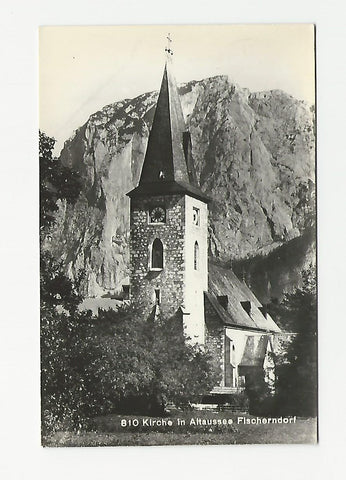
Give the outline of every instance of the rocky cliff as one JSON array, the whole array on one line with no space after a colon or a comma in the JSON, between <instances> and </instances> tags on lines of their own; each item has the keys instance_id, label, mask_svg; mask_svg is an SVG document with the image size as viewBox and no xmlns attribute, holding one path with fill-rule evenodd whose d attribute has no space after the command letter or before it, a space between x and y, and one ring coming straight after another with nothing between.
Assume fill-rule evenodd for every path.
<instances>
[{"instance_id":1,"label":"rocky cliff","mask_svg":"<svg viewBox=\"0 0 346 480\"><path fill-rule=\"evenodd\" d=\"M183 109L192 138L194 161L202 189L211 196L209 238L210 256L222 263L243 261L248 270L251 258L265 258L274 251L279 251L293 240L304 236L307 229L311 227L314 217L314 112L312 107L278 90L253 93L236 85L225 75L181 85L180 92ZM83 293L90 296L116 292L126 280L128 272L129 199L125 196L138 182L158 92L150 92L133 99L127 99L107 106L95 114L66 142L60 157L62 163L79 172L83 181L83 191L75 207L61 203L55 229L51 239L47 244L56 257L63 259L67 270L72 277L84 271ZM314 256L314 235L296 269L301 270ZM292 282L299 281L294 274Z\"/></svg>"}]
</instances>

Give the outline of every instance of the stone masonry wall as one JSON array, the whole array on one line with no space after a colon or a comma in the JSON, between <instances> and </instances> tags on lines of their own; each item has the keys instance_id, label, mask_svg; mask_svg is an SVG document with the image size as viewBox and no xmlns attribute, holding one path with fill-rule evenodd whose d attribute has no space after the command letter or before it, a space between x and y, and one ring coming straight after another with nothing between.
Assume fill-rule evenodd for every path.
<instances>
[{"instance_id":1,"label":"stone masonry wall","mask_svg":"<svg viewBox=\"0 0 346 480\"><path fill-rule=\"evenodd\" d=\"M130 263L131 267L130 282L131 299L138 303L143 310L148 313L152 311L155 304L155 289L160 289L161 299L160 309L163 314L173 315L183 303L184 285L184 233L185 211L185 200L184 195L166 195L164 196L148 196L144 198L135 198L131 199L130 242ZM160 271L150 271L150 256L152 243L156 238L160 239L163 245L164 268ZM149 209L159 205L166 209L166 223L150 224L148 220L149 216Z\"/></svg>"},{"instance_id":2,"label":"stone masonry wall","mask_svg":"<svg viewBox=\"0 0 346 480\"><path fill-rule=\"evenodd\" d=\"M225 382L225 367L224 356L225 340L224 329L222 324L207 300L206 299L204 303L206 323L205 334L205 344L207 352L212 355L212 363L216 369L220 369L221 373L221 377L220 386L224 386Z\"/></svg>"}]
</instances>

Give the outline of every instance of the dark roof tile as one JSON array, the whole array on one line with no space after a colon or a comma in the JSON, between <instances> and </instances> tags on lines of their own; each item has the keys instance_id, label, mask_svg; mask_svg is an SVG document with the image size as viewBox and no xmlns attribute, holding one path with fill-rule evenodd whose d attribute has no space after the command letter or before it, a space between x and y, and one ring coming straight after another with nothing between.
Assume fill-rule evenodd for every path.
<instances>
[{"instance_id":1,"label":"dark roof tile","mask_svg":"<svg viewBox=\"0 0 346 480\"><path fill-rule=\"evenodd\" d=\"M240 281L231 269L222 267L209 262L209 293L204 293L222 322L227 325L243 329L266 332L275 332L279 333L281 331L269 314L265 317L259 308L263 306L245 283ZM217 299L219 295L228 295L228 304L226 309L221 306ZM242 307L242 302L251 302L251 307L250 314Z\"/></svg>"},{"instance_id":2,"label":"dark roof tile","mask_svg":"<svg viewBox=\"0 0 346 480\"><path fill-rule=\"evenodd\" d=\"M167 55L162 81L149 138L139 183L135 189L127 194L131 197L150 194L155 195L175 193L187 193L206 202L210 200L200 189L198 183L191 153L191 139L186 127L176 83L172 70L172 62L171 55Z\"/></svg>"}]
</instances>

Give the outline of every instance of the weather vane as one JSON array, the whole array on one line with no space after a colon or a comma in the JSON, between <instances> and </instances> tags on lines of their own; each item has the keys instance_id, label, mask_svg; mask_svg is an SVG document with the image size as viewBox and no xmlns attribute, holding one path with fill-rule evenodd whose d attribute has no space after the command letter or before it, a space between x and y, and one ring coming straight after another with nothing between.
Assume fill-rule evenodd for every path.
<instances>
[{"instance_id":1,"label":"weather vane","mask_svg":"<svg viewBox=\"0 0 346 480\"><path fill-rule=\"evenodd\" d=\"M169 32L166 38L167 38L167 45L165 49L165 53L166 51L168 54L173 55L173 50L169 47L171 47L172 40L170 36L170 34Z\"/></svg>"}]
</instances>

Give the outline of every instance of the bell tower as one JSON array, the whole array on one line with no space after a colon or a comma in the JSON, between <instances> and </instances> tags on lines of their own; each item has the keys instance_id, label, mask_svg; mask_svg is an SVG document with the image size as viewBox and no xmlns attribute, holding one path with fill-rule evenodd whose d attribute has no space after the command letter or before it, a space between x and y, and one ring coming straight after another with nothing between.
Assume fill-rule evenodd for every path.
<instances>
[{"instance_id":1,"label":"bell tower","mask_svg":"<svg viewBox=\"0 0 346 480\"><path fill-rule=\"evenodd\" d=\"M183 316L184 331L193 343L203 344L205 340L204 294L208 287L207 234L209 198L203 193L198 185L191 152L191 137L186 128L176 83L172 70L172 52L169 35L166 50L166 59L162 81L138 187L128 193L130 200L130 298L138 301L148 315L154 310L159 311L166 316L171 316L180 311Z\"/></svg>"}]
</instances>

